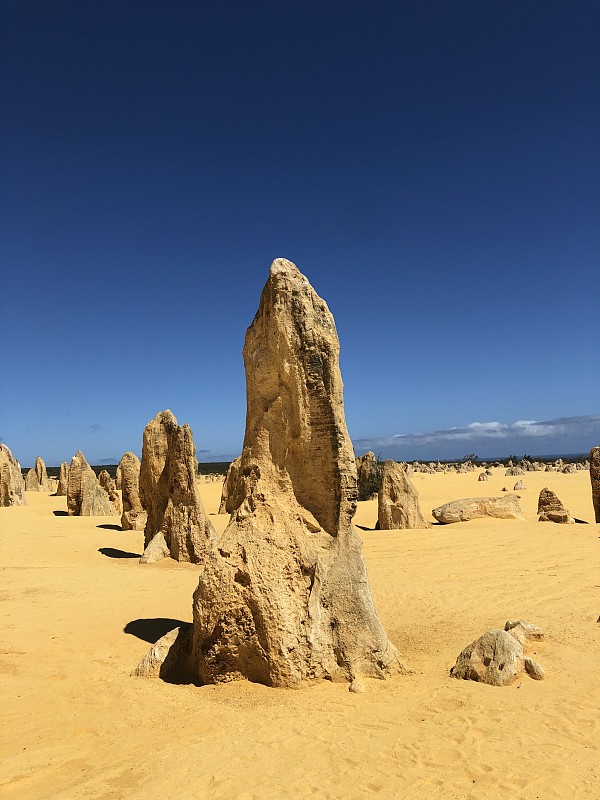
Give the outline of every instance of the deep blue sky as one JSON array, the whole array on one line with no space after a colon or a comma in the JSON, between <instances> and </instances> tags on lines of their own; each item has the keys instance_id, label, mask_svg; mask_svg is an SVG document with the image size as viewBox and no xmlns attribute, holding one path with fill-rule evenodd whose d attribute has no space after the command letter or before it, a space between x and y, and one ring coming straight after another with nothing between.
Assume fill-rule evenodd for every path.
<instances>
[{"instance_id":1,"label":"deep blue sky","mask_svg":"<svg viewBox=\"0 0 600 800\"><path fill-rule=\"evenodd\" d=\"M441 431L495 421L518 434L517 420L548 421L600 413L599 320L600 5L596 1L408 2L155 2L151 0L4 0L2 7L2 222L0 435L24 466L40 454L52 465L82 449L91 462L140 450L143 426L164 407L192 425L197 446L209 460L241 451L245 412L245 385L241 349L273 257L292 259L331 306L340 334L347 420L352 438L401 458L436 456L435 440L428 451L414 438L395 451L385 444L392 435ZM560 450L585 449L600 442L598 419L584 433L562 435ZM553 436L538 435L539 453L558 451ZM464 455L466 441L457 441L455 457Z\"/></svg>"}]
</instances>

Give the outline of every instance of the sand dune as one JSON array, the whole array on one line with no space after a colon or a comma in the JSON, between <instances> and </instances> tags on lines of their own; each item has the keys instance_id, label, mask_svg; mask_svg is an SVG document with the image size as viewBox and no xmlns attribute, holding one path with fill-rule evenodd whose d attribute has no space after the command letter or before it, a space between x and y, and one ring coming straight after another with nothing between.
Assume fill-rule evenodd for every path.
<instances>
[{"instance_id":1,"label":"sand dune","mask_svg":"<svg viewBox=\"0 0 600 800\"><path fill-rule=\"evenodd\" d=\"M307 797L340 800L375 796L383 798L599 798L600 792L600 690L597 683L600 654L600 525L594 523L588 471L573 474L527 473L521 504L527 521L486 519L416 531L375 532L376 501L361 503L355 521L360 528L370 579L381 621L415 674L385 682L368 681L365 695L350 694L346 685L321 684L302 690L271 689L242 682L216 687L179 686L129 677L129 673L154 640L180 620L189 620L198 567L166 560L149 568L138 565L144 533L117 530L115 518L65 517L66 498L28 492L26 507L0 509L3 629L0 668L3 696L0 796L24 799L207 798L214 800L248 800ZM502 626L511 617L537 622L547 633L533 655L547 671L543 683L524 678L509 688L497 688L450 678L448 672L462 648L490 627ZM488 483L477 482L477 473L414 475L424 513L451 499L510 491L516 481L498 468ZM565 526L536 523L537 495L544 485L554 490L575 517L590 523ZM207 513L217 512L221 484L199 483ZM228 518L210 516L221 533Z\"/></svg>"}]
</instances>

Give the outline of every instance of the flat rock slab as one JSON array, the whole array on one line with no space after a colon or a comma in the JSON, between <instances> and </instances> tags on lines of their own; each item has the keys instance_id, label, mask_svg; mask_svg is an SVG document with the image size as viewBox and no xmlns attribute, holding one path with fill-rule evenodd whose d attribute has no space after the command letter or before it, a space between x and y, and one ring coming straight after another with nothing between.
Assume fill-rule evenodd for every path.
<instances>
[{"instance_id":1,"label":"flat rock slab","mask_svg":"<svg viewBox=\"0 0 600 800\"><path fill-rule=\"evenodd\" d=\"M479 497L462 499L450 502L432 510L432 514L437 521L446 524L464 521L487 516L504 519L525 519L519 504L519 495L510 493L501 497Z\"/></svg>"}]
</instances>

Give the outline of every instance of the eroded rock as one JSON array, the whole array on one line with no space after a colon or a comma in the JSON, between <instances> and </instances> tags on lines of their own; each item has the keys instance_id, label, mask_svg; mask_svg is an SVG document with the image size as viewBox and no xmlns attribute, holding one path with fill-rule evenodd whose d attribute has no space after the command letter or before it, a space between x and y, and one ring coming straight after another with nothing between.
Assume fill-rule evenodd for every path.
<instances>
[{"instance_id":1,"label":"eroded rock","mask_svg":"<svg viewBox=\"0 0 600 800\"><path fill-rule=\"evenodd\" d=\"M38 456L35 462L35 466L27 472L25 480L26 491L41 491L46 492L50 490L46 468L44 460Z\"/></svg>"},{"instance_id":2,"label":"eroded rock","mask_svg":"<svg viewBox=\"0 0 600 800\"><path fill-rule=\"evenodd\" d=\"M94 472L86 460L82 452L78 451L72 460L69 469L69 476L67 488L67 504L68 514L72 516L97 516L116 515L120 513L106 491L100 484Z\"/></svg>"},{"instance_id":3,"label":"eroded rock","mask_svg":"<svg viewBox=\"0 0 600 800\"><path fill-rule=\"evenodd\" d=\"M458 679L471 680L495 686L505 686L515 682L525 670L532 678L539 680L543 678L544 672L540 665L532 659L525 656L521 642L509 631L492 629L473 642L461 652L450 674Z\"/></svg>"},{"instance_id":4,"label":"eroded rock","mask_svg":"<svg viewBox=\"0 0 600 800\"><path fill-rule=\"evenodd\" d=\"M219 514L232 514L239 506L243 499L243 485L239 481L239 471L240 457L237 457L229 466L223 486L219 510ZM239 482L242 489L241 492L236 489Z\"/></svg>"},{"instance_id":5,"label":"eroded rock","mask_svg":"<svg viewBox=\"0 0 600 800\"><path fill-rule=\"evenodd\" d=\"M145 551L140 563L152 563L165 549L162 544L164 540L168 554L175 560L196 563L203 562L205 553L216 541L216 532L206 514L196 487L197 459L192 433L188 425L179 426L175 417L169 409L158 414L144 429L142 456L139 481L139 492L141 504L147 514L145 529ZM155 541L149 553L145 552L159 533L162 537Z\"/></svg>"},{"instance_id":6,"label":"eroded rock","mask_svg":"<svg viewBox=\"0 0 600 800\"><path fill-rule=\"evenodd\" d=\"M26 504L25 493L26 488L19 463L13 456L9 448L4 444L0 443L0 507L21 506Z\"/></svg>"},{"instance_id":7,"label":"eroded rock","mask_svg":"<svg viewBox=\"0 0 600 800\"><path fill-rule=\"evenodd\" d=\"M549 521L562 524L567 524L572 522L569 510L564 507L562 503L554 492L547 488L543 488L540 493L538 501L538 521L543 522Z\"/></svg>"},{"instance_id":8,"label":"eroded rock","mask_svg":"<svg viewBox=\"0 0 600 800\"><path fill-rule=\"evenodd\" d=\"M56 496L67 496L68 485L69 467L68 462L62 462L60 466L58 485L56 491Z\"/></svg>"},{"instance_id":9,"label":"eroded rock","mask_svg":"<svg viewBox=\"0 0 600 800\"><path fill-rule=\"evenodd\" d=\"M404 468L399 464L388 459L383 466L381 484L378 495L378 527L383 530L402 529L422 529L431 527L430 523L424 517L420 510L417 490L411 482Z\"/></svg>"},{"instance_id":10,"label":"eroded rock","mask_svg":"<svg viewBox=\"0 0 600 800\"><path fill-rule=\"evenodd\" d=\"M120 479L122 495L122 509L121 526L123 530L136 530L141 531L145 529L147 515L141 504L139 488L140 468L140 461L134 453L128 451L122 457L117 469Z\"/></svg>"},{"instance_id":11,"label":"eroded rock","mask_svg":"<svg viewBox=\"0 0 600 800\"><path fill-rule=\"evenodd\" d=\"M244 351L247 385L247 422L238 475L243 497L216 549L207 558L193 601L194 631L190 669L204 684L245 678L272 686L292 686L322 678L353 681L362 675L380 678L406 670L378 620L373 603L359 539L352 525L357 499L356 464L344 417L337 332L327 305L293 264L280 258L273 263L254 321L247 332Z\"/></svg>"},{"instance_id":12,"label":"eroded rock","mask_svg":"<svg viewBox=\"0 0 600 800\"><path fill-rule=\"evenodd\" d=\"M432 510L432 514L437 521L446 524L470 520L476 518L488 516L504 519L525 519L519 504L519 496L515 494L507 494L502 497L486 497L466 498L450 502Z\"/></svg>"}]
</instances>

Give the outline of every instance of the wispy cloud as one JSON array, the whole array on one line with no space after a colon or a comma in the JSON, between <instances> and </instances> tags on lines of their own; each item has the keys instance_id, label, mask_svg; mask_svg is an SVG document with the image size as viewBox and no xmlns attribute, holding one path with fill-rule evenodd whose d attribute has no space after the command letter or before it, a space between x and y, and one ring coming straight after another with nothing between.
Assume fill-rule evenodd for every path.
<instances>
[{"instance_id":1,"label":"wispy cloud","mask_svg":"<svg viewBox=\"0 0 600 800\"><path fill-rule=\"evenodd\" d=\"M94 423L89 426L89 432L93 434L103 430L102 426L98 423Z\"/></svg>"},{"instance_id":2,"label":"wispy cloud","mask_svg":"<svg viewBox=\"0 0 600 800\"><path fill-rule=\"evenodd\" d=\"M450 451L457 457L461 457L460 448L466 446L473 450L480 450L485 455L500 455L509 451L517 453L526 450L541 454L545 452L575 452L588 449L600 442L600 414L575 417L564 417L546 421L528 420L518 420L509 424L496 421L486 422L473 422L466 425L424 433L393 434L387 436L356 440L354 444L357 451L373 450L391 456L400 454L403 458L418 458L421 451L426 458L447 455Z\"/></svg>"}]
</instances>

